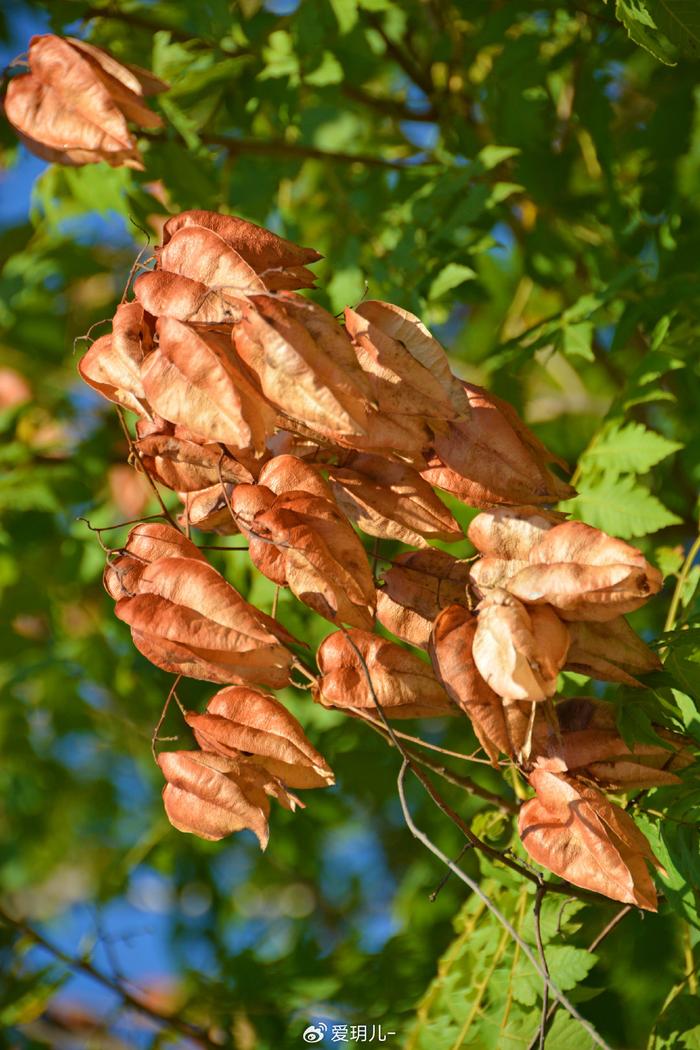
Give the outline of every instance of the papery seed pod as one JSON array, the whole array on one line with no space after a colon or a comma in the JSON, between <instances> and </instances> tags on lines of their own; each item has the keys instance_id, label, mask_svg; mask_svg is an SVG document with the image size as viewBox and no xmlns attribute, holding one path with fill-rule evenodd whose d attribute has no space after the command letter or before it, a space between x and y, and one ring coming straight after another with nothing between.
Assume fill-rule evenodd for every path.
<instances>
[{"instance_id":1,"label":"papery seed pod","mask_svg":"<svg viewBox=\"0 0 700 1050\"><path fill-rule=\"evenodd\" d=\"M481 554L490 558L521 561L526 562L530 551L541 538L555 525L563 521L565 516L560 513L533 506L498 507L479 513L471 522L467 531L468 538Z\"/></svg>"},{"instance_id":2,"label":"papery seed pod","mask_svg":"<svg viewBox=\"0 0 700 1050\"><path fill-rule=\"evenodd\" d=\"M331 622L367 628L373 625L375 602L374 580L363 546L355 533L332 501L301 491L276 496L265 485L236 487L233 494L233 508L241 528L250 538L251 557L259 569L275 582L286 585L302 601Z\"/></svg>"},{"instance_id":3,"label":"papery seed pod","mask_svg":"<svg viewBox=\"0 0 700 1050\"><path fill-rule=\"evenodd\" d=\"M676 772L690 764L692 757L685 747L686 742L681 735L656 727L659 743L640 741L628 746L617 729L614 705L594 698L574 697L556 704L557 729L544 719L538 719L535 724L533 738L533 754L546 758L551 756L561 760L561 768L592 781L606 790L628 790L679 783Z\"/></svg>"},{"instance_id":4,"label":"papery seed pod","mask_svg":"<svg viewBox=\"0 0 700 1050\"><path fill-rule=\"evenodd\" d=\"M334 774L324 759L309 741L299 723L277 699L258 691L244 687L229 687L219 691L211 699L204 714L188 712L185 718L195 734L196 741L202 748L262 767L275 776L288 787L299 789L326 787L334 783Z\"/></svg>"},{"instance_id":5,"label":"papery seed pod","mask_svg":"<svg viewBox=\"0 0 700 1050\"><path fill-rule=\"evenodd\" d=\"M140 415L152 416L152 412L148 403L141 376L141 366L152 348L152 333L142 306L137 302L119 304L112 321L112 332L97 338L78 363L78 370L83 380L104 397Z\"/></svg>"},{"instance_id":6,"label":"papery seed pod","mask_svg":"<svg viewBox=\"0 0 700 1050\"><path fill-rule=\"evenodd\" d=\"M346 632L337 632L328 636L318 649L317 662L322 675L314 689L314 697L324 706L363 710L375 718L379 718L375 696L387 718L437 717L456 713L442 687L435 678L430 667L415 654L383 638L364 630L353 630Z\"/></svg>"},{"instance_id":7,"label":"papery seed pod","mask_svg":"<svg viewBox=\"0 0 700 1050\"><path fill-rule=\"evenodd\" d=\"M569 645L569 635L566 627L551 608L546 606L527 608L503 589L493 589L477 608L478 621L473 644L473 657L479 672L499 696L509 700L541 701L554 695L557 676L564 664Z\"/></svg>"},{"instance_id":8,"label":"papery seed pod","mask_svg":"<svg viewBox=\"0 0 700 1050\"><path fill-rule=\"evenodd\" d=\"M452 374L444 350L415 316L389 303L369 300L362 303L354 310L345 308L345 324L356 350L361 367L373 380L372 387L380 411L411 416L422 416L433 424L469 416L469 403L459 382Z\"/></svg>"},{"instance_id":9,"label":"papery seed pod","mask_svg":"<svg viewBox=\"0 0 700 1050\"><path fill-rule=\"evenodd\" d=\"M143 170L142 159L126 121L148 128L160 127L163 121L142 102L143 96L166 90L167 85L148 72L133 66L125 66L101 49L70 37L66 38L47 34L32 37L28 51L29 72L10 79L4 105L6 116L30 150L46 160L72 166L105 161L113 167L123 166Z\"/></svg>"},{"instance_id":10,"label":"papery seed pod","mask_svg":"<svg viewBox=\"0 0 700 1050\"><path fill-rule=\"evenodd\" d=\"M277 414L259 393L232 351L228 334L217 330L194 328L171 317L160 317L157 323L159 345L144 362L141 373L144 388L150 404L165 420L184 426L203 442L219 442L241 451L259 455L264 452L266 439L274 430Z\"/></svg>"},{"instance_id":11,"label":"papery seed pod","mask_svg":"<svg viewBox=\"0 0 700 1050\"><path fill-rule=\"evenodd\" d=\"M269 798L274 797L287 809L294 810L301 802L288 792L279 781L264 769L218 754L202 751L161 752L158 763L167 781L163 794L165 810L172 825L179 830L192 833L202 838L216 841L245 828L252 830L258 838L261 848L265 849L269 837L268 818L270 810Z\"/></svg>"},{"instance_id":12,"label":"papery seed pod","mask_svg":"<svg viewBox=\"0 0 700 1050\"><path fill-rule=\"evenodd\" d=\"M280 624L249 604L203 557L177 530L162 525L154 537L152 525L144 538L144 526L137 526L129 538L126 555L108 568L105 581L108 591L118 599L115 611L118 618L129 624L135 645L152 662L167 671L205 680L226 683L253 683L278 688L287 685L293 656L283 643L293 640ZM141 554L147 542L149 550ZM167 553L159 554L165 546Z\"/></svg>"},{"instance_id":13,"label":"papery seed pod","mask_svg":"<svg viewBox=\"0 0 700 1050\"><path fill-rule=\"evenodd\" d=\"M432 450L427 453L427 466L420 472L429 483L452 493L471 506L488 508L502 504L519 505L547 504L571 497L575 491L550 471L548 465L552 457L541 452L537 440L526 440L527 428L518 420L518 427L512 421L518 417L513 411L505 413L501 402L478 386L463 383L471 408L470 420L450 423L445 433L436 435Z\"/></svg>"},{"instance_id":14,"label":"papery seed pod","mask_svg":"<svg viewBox=\"0 0 700 1050\"><path fill-rule=\"evenodd\" d=\"M405 463L388 462L383 456L355 453L343 458L342 466L329 466L328 471L330 483L337 502L343 512L366 534L394 540L420 547L428 547L428 538L454 542L462 537L462 531L451 513L417 471Z\"/></svg>"},{"instance_id":15,"label":"papery seed pod","mask_svg":"<svg viewBox=\"0 0 700 1050\"><path fill-rule=\"evenodd\" d=\"M236 351L257 379L264 397L287 416L332 441L342 443L366 432L369 393L363 374L356 361L348 337L332 316L308 300L288 293L282 296L256 295L253 302L243 306L241 321L234 326L233 335Z\"/></svg>"},{"instance_id":16,"label":"papery seed pod","mask_svg":"<svg viewBox=\"0 0 700 1050\"><path fill-rule=\"evenodd\" d=\"M403 640L427 650L434 622L440 610L452 604L467 606L466 586L469 574L469 564L441 550L432 548L427 550L401 553L392 561L392 567L384 572L382 585L377 591L377 617L384 627Z\"/></svg>"},{"instance_id":17,"label":"papery seed pod","mask_svg":"<svg viewBox=\"0 0 700 1050\"><path fill-rule=\"evenodd\" d=\"M551 528L529 553L529 565L507 582L508 590L519 599L530 604L551 604L566 620L581 620L608 621L638 608L662 587L663 579L659 570L650 565L637 549L579 521L568 521Z\"/></svg>"},{"instance_id":18,"label":"papery seed pod","mask_svg":"<svg viewBox=\"0 0 700 1050\"><path fill-rule=\"evenodd\" d=\"M467 609L459 605L450 605L437 615L430 640L430 654L436 674L451 698L469 717L478 740L495 766L500 753L515 758L525 744L530 716L530 705L520 701L504 701L487 683L478 670L473 655L473 647L478 618Z\"/></svg>"},{"instance_id":19,"label":"papery seed pod","mask_svg":"<svg viewBox=\"0 0 700 1050\"><path fill-rule=\"evenodd\" d=\"M647 841L626 812L612 803L597 789L572 776L536 769L528 777L537 795L521 807L519 818L519 831L524 847L532 859L577 886L600 893L612 899L653 911L657 911L657 894L646 864L658 864Z\"/></svg>"},{"instance_id":20,"label":"papery seed pod","mask_svg":"<svg viewBox=\"0 0 700 1050\"><path fill-rule=\"evenodd\" d=\"M271 290L295 289L313 287L315 276L306 268L323 257L313 249L299 246L255 224L234 216L201 210L189 210L172 217L164 224L162 252L179 232L194 226L212 231L258 275L265 287Z\"/></svg>"},{"instance_id":21,"label":"papery seed pod","mask_svg":"<svg viewBox=\"0 0 700 1050\"><path fill-rule=\"evenodd\" d=\"M647 646L622 616L603 622L594 621L568 622L571 643L567 658L566 668L593 678L636 686L642 685L635 676L647 674L661 669L661 662L657 654Z\"/></svg>"}]
</instances>

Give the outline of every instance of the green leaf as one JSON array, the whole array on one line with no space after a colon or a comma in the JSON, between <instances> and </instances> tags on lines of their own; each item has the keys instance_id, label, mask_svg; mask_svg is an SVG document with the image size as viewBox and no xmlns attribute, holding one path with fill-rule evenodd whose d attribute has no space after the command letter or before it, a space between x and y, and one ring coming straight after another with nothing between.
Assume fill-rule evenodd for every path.
<instances>
[{"instance_id":1,"label":"green leaf","mask_svg":"<svg viewBox=\"0 0 700 1050\"><path fill-rule=\"evenodd\" d=\"M342 36L352 30L357 22L358 14L358 5L357 0L329 0L330 5L334 13Z\"/></svg>"},{"instance_id":2,"label":"green leaf","mask_svg":"<svg viewBox=\"0 0 700 1050\"><path fill-rule=\"evenodd\" d=\"M663 546L656 548L654 558L656 564L665 577L677 574L683 563L684 559L683 549L680 547L674 547Z\"/></svg>"},{"instance_id":3,"label":"green leaf","mask_svg":"<svg viewBox=\"0 0 700 1050\"><path fill-rule=\"evenodd\" d=\"M299 60L295 53L292 39L289 33L282 29L271 32L267 45L263 50L263 57L265 61L265 67L259 75L259 80L274 79L288 76L294 78L299 74Z\"/></svg>"},{"instance_id":4,"label":"green leaf","mask_svg":"<svg viewBox=\"0 0 700 1050\"><path fill-rule=\"evenodd\" d=\"M675 65L675 53L669 42L659 33L658 28L649 10L648 4L641 0L617 0L615 10L617 16L627 30L628 34L633 41L648 51L661 62L667 65Z\"/></svg>"},{"instance_id":5,"label":"green leaf","mask_svg":"<svg viewBox=\"0 0 700 1050\"><path fill-rule=\"evenodd\" d=\"M627 473L644 474L655 465L684 446L679 443L671 440L637 422L629 422L622 425L616 424L603 431L583 454L580 460L585 473L593 469L604 471L609 475Z\"/></svg>"},{"instance_id":6,"label":"green leaf","mask_svg":"<svg viewBox=\"0 0 700 1050\"><path fill-rule=\"evenodd\" d=\"M648 5L657 26L686 56L697 58L700 54L700 6L696 0L647 0Z\"/></svg>"},{"instance_id":7,"label":"green leaf","mask_svg":"<svg viewBox=\"0 0 700 1050\"><path fill-rule=\"evenodd\" d=\"M593 323L583 322L576 324L564 324L561 331L561 348L564 354L568 356L580 357L586 360L593 361L595 358L591 347L593 332Z\"/></svg>"},{"instance_id":8,"label":"green leaf","mask_svg":"<svg viewBox=\"0 0 700 1050\"><path fill-rule=\"evenodd\" d=\"M683 655L675 648L670 648L664 664L665 669L670 673L677 684L678 689L696 701L700 701L700 662Z\"/></svg>"},{"instance_id":9,"label":"green leaf","mask_svg":"<svg viewBox=\"0 0 700 1050\"><path fill-rule=\"evenodd\" d=\"M476 158L479 165L486 171L490 170L507 160L517 155L522 151L518 148L494 144L490 144L482 148L478 153Z\"/></svg>"},{"instance_id":10,"label":"green leaf","mask_svg":"<svg viewBox=\"0 0 700 1050\"><path fill-rule=\"evenodd\" d=\"M343 69L337 58L329 51L324 51L319 65L312 73L304 75L304 81L308 84L321 87L342 82L344 76Z\"/></svg>"},{"instance_id":11,"label":"green leaf","mask_svg":"<svg viewBox=\"0 0 700 1050\"><path fill-rule=\"evenodd\" d=\"M436 299L441 297L454 288L465 282L477 278L477 273L470 267L462 264L451 262L444 267L432 282L428 295L429 299Z\"/></svg>"},{"instance_id":12,"label":"green leaf","mask_svg":"<svg viewBox=\"0 0 700 1050\"><path fill-rule=\"evenodd\" d=\"M671 525L680 523L681 519L667 508L631 475L615 479L605 475L595 481L585 481L580 485L577 497L562 504L562 508L569 512L576 518L623 539L645 536Z\"/></svg>"}]
</instances>

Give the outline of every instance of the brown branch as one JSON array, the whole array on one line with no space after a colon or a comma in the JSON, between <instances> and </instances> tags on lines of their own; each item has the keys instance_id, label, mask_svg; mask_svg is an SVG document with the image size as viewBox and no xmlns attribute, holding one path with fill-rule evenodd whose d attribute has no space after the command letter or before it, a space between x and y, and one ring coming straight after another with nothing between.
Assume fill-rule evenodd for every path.
<instances>
[{"instance_id":1,"label":"brown branch","mask_svg":"<svg viewBox=\"0 0 700 1050\"><path fill-rule=\"evenodd\" d=\"M112 8L91 7L86 10L81 17L81 21L93 20L97 18L121 22L128 26L147 31L152 34L159 31L166 31L170 33L172 39L181 42L187 42L198 39L197 35L167 24L148 19L134 12L129 12ZM231 57L236 57L240 54L250 52L234 52Z\"/></svg>"},{"instance_id":2,"label":"brown branch","mask_svg":"<svg viewBox=\"0 0 700 1050\"><path fill-rule=\"evenodd\" d=\"M218 1044L212 1042L205 1031L174 1014L163 1014L134 995L117 982L110 978L86 959L72 956L48 940L24 920L14 918L0 904L0 922L17 930L47 951L66 966L75 971L80 971L118 996L125 1005L135 1010L157 1024L171 1029L192 1040L200 1046L216 1050Z\"/></svg>"},{"instance_id":3,"label":"brown branch","mask_svg":"<svg viewBox=\"0 0 700 1050\"><path fill-rule=\"evenodd\" d=\"M432 770L448 782L499 807L503 811L510 814L516 814L519 808L516 804L496 793L482 787L469 778L456 773L437 760L421 754L409 747L404 746L403 751L404 755L408 755L412 761ZM393 742L384 727L375 722L359 709L355 708L353 712L374 729L393 746Z\"/></svg>"},{"instance_id":4,"label":"brown branch","mask_svg":"<svg viewBox=\"0 0 700 1050\"><path fill-rule=\"evenodd\" d=\"M386 52L413 82L429 97L433 96L434 88L432 80L428 75L424 74L418 63L395 42L387 34L379 17L373 13L365 12L367 20L381 37L386 49Z\"/></svg>"},{"instance_id":5,"label":"brown branch","mask_svg":"<svg viewBox=\"0 0 700 1050\"><path fill-rule=\"evenodd\" d=\"M146 478L149 485L152 489L160 505L164 515L170 523L177 531L182 532L182 530L174 519L165 503L159 490L151 475L146 468L139 451L129 432L121 405L115 406L122 430L126 439L130 455L133 455L139 463L142 471Z\"/></svg>"},{"instance_id":6,"label":"brown branch","mask_svg":"<svg viewBox=\"0 0 700 1050\"><path fill-rule=\"evenodd\" d=\"M537 886L543 885L552 892L561 893L588 901L601 899L598 894L566 883L560 884L544 882L537 871L522 864L506 851L502 851L490 846L476 835L465 821L445 801L437 791L428 776L420 769L411 755L400 741L391 725L377 696L368 666L361 652L346 629L342 625L340 629L359 660L378 714L389 737L404 761L419 781L436 806L462 833L470 844L482 852L491 859L499 862L522 876Z\"/></svg>"},{"instance_id":7,"label":"brown branch","mask_svg":"<svg viewBox=\"0 0 700 1050\"><path fill-rule=\"evenodd\" d=\"M175 695L176 689L183 675L177 675L166 698L161 714L152 734L151 743L151 748L154 761L157 765L158 761L157 759L156 744L160 740L159 733L167 714L171 701Z\"/></svg>"},{"instance_id":8,"label":"brown branch","mask_svg":"<svg viewBox=\"0 0 700 1050\"><path fill-rule=\"evenodd\" d=\"M230 155L251 155L285 157L300 159L312 159L345 164L361 164L367 167L372 167L403 171L425 166L424 162L410 163L410 157L393 160L374 155L349 153L342 151L330 151L299 143L291 143L282 139L266 140L235 138L228 136L204 133L200 139L206 144L226 149ZM157 141L159 136L143 136Z\"/></svg>"},{"instance_id":9,"label":"brown branch","mask_svg":"<svg viewBox=\"0 0 700 1050\"><path fill-rule=\"evenodd\" d=\"M434 123L438 118L436 111L431 107L426 110L414 112L404 103L397 99L377 96L363 89L346 83L342 88L342 93L347 97L368 108L372 108L378 112L398 120L403 121Z\"/></svg>"}]
</instances>

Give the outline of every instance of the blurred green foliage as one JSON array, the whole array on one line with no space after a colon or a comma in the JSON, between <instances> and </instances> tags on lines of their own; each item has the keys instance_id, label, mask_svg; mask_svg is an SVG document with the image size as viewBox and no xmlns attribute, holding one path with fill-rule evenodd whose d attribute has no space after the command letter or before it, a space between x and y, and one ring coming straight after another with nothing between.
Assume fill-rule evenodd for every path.
<instances>
[{"instance_id":1,"label":"blurred green foliage","mask_svg":"<svg viewBox=\"0 0 700 1050\"><path fill-rule=\"evenodd\" d=\"M418 312L449 348L456 371L509 399L552 450L575 464L579 495L567 510L639 545L669 576L665 591L632 619L639 631L668 645L666 669L621 706L621 727L634 739L660 721L700 737L700 664L696 597L700 570L685 558L698 530L700 276L700 122L696 6L689 0L581 0L573 6L560 0L304 0L294 2L32 0L16 8L24 30L83 33L121 58L150 67L172 85L160 102L167 130L142 142L146 171L46 167L35 181L29 214L0 229L1 396L0 665L0 893L4 909L22 916L74 956L145 989L157 1007L204 1027L213 1043L248 1050L298 1046L310 1021L381 1024L414 1050L529 1046L538 1028L542 990L497 925L453 878L429 901L444 872L406 832L396 798L397 756L364 726L314 707L306 694L285 697L337 772L337 788L312 794L303 814L276 812L265 856L247 834L218 845L173 832L163 816L149 742L170 682L136 653L101 588L103 553L79 515L101 526L158 509L120 469L127 449L114 415L78 382L75 367L84 332L100 333L120 297L137 250L156 239L163 214L193 207L233 211L323 252L317 299L335 311L368 293ZM612 1046L692 1049L700 1031L694 968L700 958L698 796L691 770L682 789L651 792L634 809L668 872L659 916L628 915L592 956L584 952L615 913L603 900L557 917L546 900L545 935L553 975ZM10 1046L126 1046L184 1045L181 1030L144 1025L113 996L108 1011L63 963L32 947L26 932L0 924L0 1017ZM494 898L531 941L532 898L505 870L481 864ZM273 588L236 552L215 554L217 566L253 601L269 609ZM416 820L454 857L461 846L457 833L419 792L410 794ZM446 787L449 802L505 843L511 831L483 801ZM284 595L279 614L299 635L318 642L330 626ZM159 955L144 963L107 943L134 933L148 941L149 912L158 916ZM6 185L19 187L27 159L5 124L0 132ZM468 753L475 743L462 722L417 727L428 738ZM586 1046L582 1032L559 1010L546 1040L548 1050ZM511 788L485 765L466 768L481 785L508 794ZM201 706L212 689L191 681L181 690L187 703ZM566 675L564 692L586 693L581 676ZM18 375L27 383L26 396L8 396ZM148 967L168 978L165 991L149 980ZM479 878L479 860L467 853L464 869ZM174 712L163 732L184 737ZM675 587L675 616L665 623Z\"/></svg>"}]
</instances>

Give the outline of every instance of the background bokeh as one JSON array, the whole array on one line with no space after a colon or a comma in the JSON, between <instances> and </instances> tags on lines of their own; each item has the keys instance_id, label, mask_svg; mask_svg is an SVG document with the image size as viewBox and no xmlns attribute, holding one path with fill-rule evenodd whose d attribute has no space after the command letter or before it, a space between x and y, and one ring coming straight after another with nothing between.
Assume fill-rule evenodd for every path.
<instances>
[{"instance_id":1,"label":"background bokeh","mask_svg":"<svg viewBox=\"0 0 700 1050\"><path fill-rule=\"evenodd\" d=\"M248 832L214 845L174 832L161 812L161 776L151 759L150 740L171 680L139 656L101 588L104 553L80 516L103 526L154 512L147 488L125 464L126 446L113 413L76 375L85 332L101 333L122 293L134 256L170 213L193 207L230 210L322 252L317 299L335 312L366 293L419 313L449 349L455 371L509 399L554 452L579 465L573 514L637 543L670 577L666 591L633 619L648 639L659 637L682 558L697 532L700 294L700 125L697 65L680 54L667 66L631 40L609 4L478 0L240 0L145 0L12 2L0 21L2 65L23 51L33 32L86 34L121 58L150 67L172 85L159 103L168 129L143 145L145 173L97 165L76 169L47 166L18 145L6 122L0 129L0 467L0 747L0 905L71 957L63 961L16 925L0 923L0 1020L8 1047L147 1047L192 1044L179 1026L153 1024L124 1003L124 988L162 1012L203 1026L212 1045L270 1048L301 1046L301 1031L313 1020L395 1029L394 1044L426 1049L527 1047L537 1022L526 977L511 1012L472 1010L494 930L460 955L445 994L435 985L416 1027L416 1008L451 940L466 892L452 879L430 900L444 872L406 831L396 795L397 756L368 728L315 706L305 693L284 696L338 775L334 789L311 793L301 814L275 813L265 855ZM673 988L677 1005L693 990L700 864L691 832L680 842L675 903L654 916L629 915L588 966L571 973L572 994L612 1045L644 1047ZM687 730L698 735L700 674L692 651L683 651L686 692L646 691L627 711L628 726L642 733L666 702L679 704ZM627 456L590 454L609 424L644 426L674 443L662 461L638 459L631 430ZM273 588L236 552L213 554L217 566L252 601L269 610ZM697 1047L699 1016L675 1020L673 998L650 1047ZM410 792L416 818L452 857L461 849L457 833L424 798ZM485 803L448 788L445 796L498 842L509 834ZM319 641L331 627L283 595L280 618L309 641ZM469 753L475 742L462 721L413 726L423 737ZM613 912L603 904L584 908L566 930L572 944L586 945ZM487 871L505 908L525 908L503 873ZM466 769L476 782L508 795L512 788L486 765ZM580 1030L563 1029L546 1042L553 1050L585 1046ZM692 624L698 567L684 584L680 616ZM676 826L693 829L699 804L690 785ZM195 707L212 689L189 681L181 696ZM585 681L566 675L565 691L586 692ZM174 712L163 731L186 738ZM506 975L520 972L512 954L502 962ZM464 868L477 875L479 861L467 855ZM659 831L651 803L645 821Z\"/></svg>"}]
</instances>

